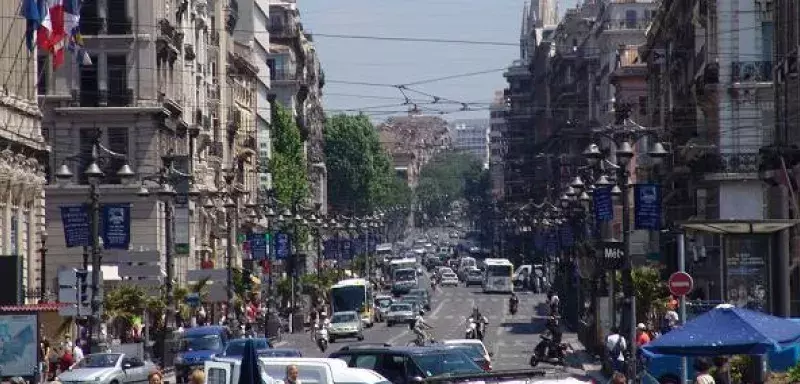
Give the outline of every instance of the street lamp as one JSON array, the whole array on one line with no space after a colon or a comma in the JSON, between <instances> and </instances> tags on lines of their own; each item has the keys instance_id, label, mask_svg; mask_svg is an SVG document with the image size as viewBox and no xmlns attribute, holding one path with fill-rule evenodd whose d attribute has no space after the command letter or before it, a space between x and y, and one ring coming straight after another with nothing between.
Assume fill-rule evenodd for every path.
<instances>
[{"instance_id":1,"label":"street lamp","mask_svg":"<svg viewBox=\"0 0 800 384\"><path fill-rule=\"evenodd\" d=\"M609 165L617 171L616 181L611 191L612 195L620 195L622 200L622 227L623 257L624 263L622 271L623 288L624 294L629 300L629 324L630 356L636 356L636 300L632 277L632 263L630 252L630 223L629 178L630 174L628 166L635 154L631 142L637 142L644 137L655 136L655 132L651 129L640 127L626 118L621 126L615 126L597 132L600 136L604 137L614 144L616 149L614 153L617 160L616 164L606 158L598 145L594 143L590 144L583 153L591 165ZM651 147L648 154L652 159L659 160L665 158L668 154L661 142L655 142ZM602 175L595 184L599 187L613 185L606 176ZM635 377L636 371L635 364L631 364L631 377Z\"/></svg>"},{"instance_id":2,"label":"street lamp","mask_svg":"<svg viewBox=\"0 0 800 384\"><path fill-rule=\"evenodd\" d=\"M48 235L44 229L40 234L40 250L39 248L40 256L40 301L43 303L47 301L46 284L47 279L46 272L46 255L48 250L46 246L46 243Z\"/></svg>"},{"instance_id":3,"label":"street lamp","mask_svg":"<svg viewBox=\"0 0 800 384\"><path fill-rule=\"evenodd\" d=\"M124 185L128 185L135 175L127 160L127 155L112 151L100 143L101 132L98 128L94 133L91 149L88 153L77 154L65 158L55 175L59 183L68 183L74 176L65 162L85 162L89 165L83 170L83 174L87 179L89 185L90 233L90 238L92 277L91 315L89 319L90 330L89 335L89 344L92 352L99 352L105 350L105 340L100 340L100 313L103 301L100 291L101 284L100 277L101 266L100 223L100 204L99 185L106 175L102 170L97 162L110 163L114 160L124 160L123 165L117 170L116 175Z\"/></svg>"},{"instance_id":4,"label":"street lamp","mask_svg":"<svg viewBox=\"0 0 800 384\"><path fill-rule=\"evenodd\" d=\"M146 175L141 178L141 184L137 194L140 198L149 198L151 194L145 183L149 181L158 185L159 189L156 193L158 197L163 203L164 207L165 245L165 253L166 275L164 289L166 307L164 324L166 333L174 328L176 308L174 292L174 235L173 231L174 203L175 198L178 194L175 187L185 181L190 183L186 193L188 199L194 200L201 194L194 184L192 175L177 170L174 166L175 156L168 155L162 157L162 167L154 174ZM164 356L168 355L167 343L163 343L164 349Z\"/></svg>"}]
</instances>

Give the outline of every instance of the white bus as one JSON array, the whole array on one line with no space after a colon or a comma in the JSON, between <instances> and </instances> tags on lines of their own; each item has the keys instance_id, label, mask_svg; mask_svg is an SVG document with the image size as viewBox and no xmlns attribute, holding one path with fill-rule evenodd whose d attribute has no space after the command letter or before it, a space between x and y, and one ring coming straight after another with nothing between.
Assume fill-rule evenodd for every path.
<instances>
[{"instance_id":1,"label":"white bus","mask_svg":"<svg viewBox=\"0 0 800 384\"><path fill-rule=\"evenodd\" d=\"M513 265L508 259L491 258L487 258L484 261L485 274L484 272L483 291L486 292L496 292L509 293L513 292Z\"/></svg>"},{"instance_id":2,"label":"white bus","mask_svg":"<svg viewBox=\"0 0 800 384\"><path fill-rule=\"evenodd\" d=\"M365 326L370 327L374 324L375 317L373 301L374 300L372 286L366 279L357 278L340 281L331 287L331 317L335 312L355 311L359 314Z\"/></svg>"},{"instance_id":3,"label":"white bus","mask_svg":"<svg viewBox=\"0 0 800 384\"><path fill-rule=\"evenodd\" d=\"M413 257L405 257L407 258L395 259L390 262L390 276L394 276L394 271L401 269L412 269L416 270L418 263L417 259Z\"/></svg>"},{"instance_id":4,"label":"white bus","mask_svg":"<svg viewBox=\"0 0 800 384\"><path fill-rule=\"evenodd\" d=\"M383 243L376 246L376 252L377 260L381 263L385 263L393 258L393 243Z\"/></svg>"}]
</instances>

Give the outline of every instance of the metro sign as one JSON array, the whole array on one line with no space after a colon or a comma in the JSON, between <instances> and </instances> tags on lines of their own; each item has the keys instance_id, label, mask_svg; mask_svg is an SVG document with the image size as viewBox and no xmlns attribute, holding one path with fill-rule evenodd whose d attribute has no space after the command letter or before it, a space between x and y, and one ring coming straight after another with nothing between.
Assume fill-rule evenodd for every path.
<instances>
[{"instance_id":1,"label":"metro sign","mask_svg":"<svg viewBox=\"0 0 800 384\"><path fill-rule=\"evenodd\" d=\"M623 268L625 259L624 244L621 242L602 242L601 264L605 270L618 270Z\"/></svg>"}]
</instances>

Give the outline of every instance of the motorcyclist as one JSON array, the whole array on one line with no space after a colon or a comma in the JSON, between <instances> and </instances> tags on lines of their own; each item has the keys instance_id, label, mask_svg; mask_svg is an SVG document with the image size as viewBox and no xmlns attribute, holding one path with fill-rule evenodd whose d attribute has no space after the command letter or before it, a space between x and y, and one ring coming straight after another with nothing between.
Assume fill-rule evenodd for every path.
<instances>
[{"instance_id":1,"label":"motorcyclist","mask_svg":"<svg viewBox=\"0 0 800 384\"><path fill-rule=\"evenodd\" d=\"M418 313L415 318L412 330L420 342L420 345L424 345L428 337L424 329L432 329L432 326L426 323L422 315Z\"/></svg>"},{"instance_id":2,"label":"motorcyclist","mask_svg":"<svg viewBox=\"0 0 800 384\"><path fill-rule=\"evenodd\" d=\"M552 315L557 315L559 312L559 308L560 300L557 294L555 294L553 290L549 290L547 296L547 302L550 309Z\"/></svg>"},{"instance_id":3,"label":"motorcyclist","mask_svg":"<svg viewBox=\"0 0 800 384\"><path fill-rule=\"evenodd\" d=\"M476 326L477 334L478 339L483 340L484 329L485 325L488 325L488 319L482 314L477 306L474 306L472 312L472 313L468 319L469 322L474 322Z\"/></svg>"}]
</instances>

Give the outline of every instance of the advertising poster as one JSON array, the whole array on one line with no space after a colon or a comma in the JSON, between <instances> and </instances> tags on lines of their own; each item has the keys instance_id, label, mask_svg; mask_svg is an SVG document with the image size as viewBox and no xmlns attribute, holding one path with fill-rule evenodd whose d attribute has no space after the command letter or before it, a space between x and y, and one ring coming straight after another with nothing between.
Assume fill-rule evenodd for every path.
<instances>
[{"instance_id":1,"label":"advertising poster","mask_svg":"<svg viewBox=\"0 0 800 384\"><path fill-rule=\"evenodd\" d=\"M25 377L31 377L35 375L37 364L37 338L36 334L37 324L37 317L33 314L24 314L22 315L0 315L0 377L20 376Z\"/></svg>"},{"instance_id":2,"label":"advertising poster","mask_svg":"<svg viewBox=\"0 0 800 384\"><path fill-rule=\"evenodd\" d=\"M735 236L730 238L729 247L727 251L727 301L737 307L760 311L768 311L767 282L768 274L765 254L762 250L768 249L767 237L763 236Z\"/></svg>"}]
</instances>

